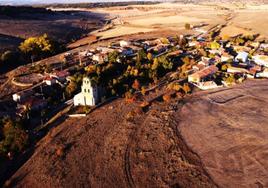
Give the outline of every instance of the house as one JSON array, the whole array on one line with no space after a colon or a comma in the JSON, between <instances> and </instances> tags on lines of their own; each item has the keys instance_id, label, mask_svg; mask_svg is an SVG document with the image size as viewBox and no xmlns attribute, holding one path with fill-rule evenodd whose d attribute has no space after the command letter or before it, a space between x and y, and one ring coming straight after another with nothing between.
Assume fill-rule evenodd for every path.
<instances>
[{"instance_id":1,"label":"house","mask_svg":"<svg viewBox=\"0 0 268 188\"><path fill-rule=\"evenodd\" d=\"M63 82L64 81L66 80L66 76L67 78L70 74L67 70L64 70L60 71L56 71L54 72L49 76Z\"/></svg>"},{"instance_id":2,"label":"house","mask_svg":"<svg viewBox=\"0 0 268 188\"><path fill-rule=\"evenodd\" d=\"M14 101L17 102L21 102L25 101L28 97L34 94L35 93L31 90L27 90L25 91L19 92L12 95Z\"/></svg>"},{"instance_id":3,"label":"house","mask_svg":"<svg viewBox=\"0 0 268 188\"><path fill-rule=\"evenodd\" d=\"M248 58L249 54L246 52L239 52L237 56L235 58L235 62L249 63L248 62Z\"/></svg>"},{"instance_id":4,"label":"house","mask_svg":"<svg viewBox=\"0 0 268 188\"><path fill-rule=\"evenodd\" d=\"M131 48L124 48L118 51L124 56L131 56L135 53L134 52Z\"/></svg>"},{"instance_id":5,"label":"house","mask_svg":"<svg viewBox=\"0 0 268 188\"><path fill-rule=\"evenodd\" d=\"M223 52L219 49L213 49L208 51L210 52L208 53L216 55L217 53L217 55L221 55L222 53Z\"/></svg>"},{"instance_id":6,"label":"house","mask_svg":"<svg viewBox=\"0 0 268 188\"><path fill-rule=\"evenodd\" d=\"M257 48L261 45L260 44L259 42L253 42L249 43L249 46L253 48Z\"/></svg>"},{"instance_id":7,"label":"house","mask_svg":"<svg viewBox=\"0 0 268 188\"><path fill-rule=\"evenodd\" d=\"M249 72L248 77L252 78L253 77L254 78L257 73L262 71L262 67L258 65L255 65L249 69Z\"/></svg>"},{"instance_id":8,"label":"house","mask_svg":"<svg viewBox=\"0 0 268 188\"><path fill-rule=\"evenodd\" d=\"M265 68L263 71L263 72L256 73L256 77L259 78L268 78L268 68Z\"/></svg>"},{"instance_id":9,"label":"house","mask_svg":"<svg viewBox=\"0 0 268 188\"><path fill-rule=\"evenodd\" d=\"M183 52L182 50L175 50L175 51L168 53L167 56L172 56L172 57L181 55Z\"/></svg>"},{"instance_id":10,"label":"house","mask_svg":"<svg viewBox=\"0 0 268 188\"><path fill-rule=\"evenodd\" d=\"M268 49L268 44L262 43L260 46L261 49Z\"/></svg>"},{"instance_id":11,"label":"house","mask_svg":"<svg viewBox=\"0 0 268 188\"><path fill-rule=\"evenodd\" d=\"M94 54L92 58L92 60L98 62L100 64L104 63L104 62L108 61L108 54L106 53L97 53L99 54Z\"/></svg>"},{"instance_id":12,"label":"house","mask_svg":"<svg viewBox=\"0 0 268 188\"><path fill-rule=\"evenodd\" d=\"M44 99L37 98L37 97L32 96L28 98L23 102L19 103L18 104L18 109L22 109L21 108L25 110L28 108L29 108L29 109L34 111L41 110L47 106L47 101Z\"/></svg>"},{"instance_id":13,"label":"house","mask_svg":"<svg viewBox=\"0 0 268 188\"><path fill-rule=\"evenodd\" d=\"M157 45L154 49L154 51L159 52L157 53L162 53L166 51L167 49L167 45Z\"/></svg>"},{"instance_id":14,"label":"house","mask_svg":"<svg viewBox=\"0 0 268 188\"><path fill-rule=\"evenodd\" d=\"M203 69L206 67L204 64L198 64L196 65L195 65L192 67L195 72Z\"/></svg>"},{"instance_id":15,"label":"house","mask_svg":"<svg viewBox=\"0 0 268 188\"><path fill-rule=\"evenodd\" d=\"M92 52L86 51L81 51L80 53L79 51L79 56L84 57L92 56L94 54Z\"/></svg>"},{"instance_id":16,"label":"house","mask_svg":"<svg viewBox=\"0 0 268 188\"><path fill-rule=\"evenodd\" d=\"M130 44L131 46L131 42L123 40L122 39L119 43L121 47L128 47Z\"/></svg>"},{"instance_id":17,"label":"house","mask_svg":"<svg viewBox=\"0 0 268 188\"><path fill-rule=\"evenodd\" d=\"M268 56L264 55L257 55L252 57L254 62L259 65L262 66L268 67Z\"/></svg>"},{"instance_id":18,"label":"house","mask_svg":"<svg viewBox=\"0 0 268 188\"><path fill-rule=\"evenodd\" d=\"M199 45L200 43L197 41L192 41L188 43L189 48L190 47L194 47Z\"/></svg>"},{"instance_id":19,"label":"house","mask_svg":"<svg viewBox=\"0 0 268 188\"><path fill-rule=\"evenodd\" d=\"M210 65L212 66L209 66L203 69L188 76L188 80L189 82L193 82L197 83L200 82L206 78L214 74L218 71L218 68L214 65Z\"/></svg>"},{"instance_id":20,"label":"house","mask_svg":"<svg viewBox=\"0 0 268 188\"><path fill-rule=\"evenodd\" d=\"M251 48L246 46L233 46L233 48L237 53L246 52L250 52L251 50Z\"/></svg>"},{"instance_id":21,"label":"house","mask_svg":"<svg viewBox=\"0 0 268 188\"><path fill-rule=\"evenodd\" d=\"M227 72L230 73L249 73L249 71L247 69L243 68L230 66L230 67L227 68Z\"/></svg>"},{"instance_id":22,"label":"house","mask_svg":"<svg viewBox=\"0 0 268 188\"><path fill-rule=\"evenodd\" d=\"M50 86L56 83L56 79L52 77L48 76L44 78L43 82L47 83L45 84Z\"/></svg>"},{"instance_id":23,"label":"house","mask_svg":"<svg viewBox=\"0 0 268 188\"><path fill-rule=\"evenodd\" d=\"M157 43L155 40L150 40L152 41L144 41L143 44L148 47L154 46L158 44Z\"/></svg>"},{"instance_id":24,"label":"house","mask_svg":"<svg viewBox=\"0 0 268 188\"><path fill-rule=\"evenodd\" d=\"M98 47L95 49L103 54L106 54L110 53L114 51L114 49L108 47L104 47L100 46L101 47Z\"/></svg>"},{"instance_id":25,"label":"house","mask_svg":"<svg viewBox=\"0 0 268 188\"><path fill-rule=\"evenodd\" d=\"M219 86L213 81L208 81L204 82L200 82L196 84L194 84L195 86L202 90L216 89L217 88L221 87L223 86Z\"/></svg>"},{"instance_id":26,"label":"house","mask_svg":"<svg viewBox=\"0 0 268 188\"><path fill-rule=\"evenodd\" d=\"M84 77L86 78L83 78L83 82L81 88L81 92L78 94L74 96L74 106L80 106L78 105L85 106L93 106L97 104L98 102L98 90L97 86L94 85L88 77Z\"/></svg>"},{"instance_id":27,"label":"house","mask_svg":"<svg viewBox=\"0 0 268 188\"><path fill-rule=\"evenodd\" d=\"M233 56L225 52L221 55L221 62L226 62L231 61L235 58Z\"/></svg>"}]
</instances>

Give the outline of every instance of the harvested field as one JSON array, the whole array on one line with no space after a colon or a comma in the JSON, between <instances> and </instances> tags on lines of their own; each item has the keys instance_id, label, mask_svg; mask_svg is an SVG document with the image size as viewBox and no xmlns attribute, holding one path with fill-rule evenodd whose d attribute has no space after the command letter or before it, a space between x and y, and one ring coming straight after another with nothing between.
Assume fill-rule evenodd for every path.
<instances>
[{"instance_id":1,"label":"harvested field","mask_svg":"<svg viewBox=\"0 0 268 188\"><path fill-rule=\"evenodd\" d=\"M227 26L222 30L221 35L225 35L232 36L240 34L253 34L258 33L264 37L268 37L266 19L268 18L267 5L258 6L248 5L246 6L238 4L226 3L227 4L204 3L195 5L193 4L167 3L161 3L163 4L149 5L137 5L118 7L88 9L91 11L107 15L111 18L115 26L110 30L97 33L98 36L102 38L107 38L143 32L149 32L161 30L174 30L180 32L184 27L185 22L193 25L203 23L208 24L202 28L206 30L216 24L225 24L227 19L229 19Z\"/></svg>"}]
</instances>

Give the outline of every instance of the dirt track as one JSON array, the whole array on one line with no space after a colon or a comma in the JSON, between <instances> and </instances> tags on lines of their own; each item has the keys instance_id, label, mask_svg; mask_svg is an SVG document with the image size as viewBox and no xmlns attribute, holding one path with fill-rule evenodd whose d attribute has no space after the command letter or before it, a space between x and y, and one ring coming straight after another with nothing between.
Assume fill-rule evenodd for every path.
<instances>
[{"instance_id":1,"label":"dirt track","mask_svg":"<svg viewBox=\"0 0 268 188\"><path fill-rule=\"evenodd\" d=\"M53 130L40 143L34 154L30 159L13 177L8 183L12 186L23 187L82 187L86 186L95 187L235 187L267 187L267 139L267 114L267 93L268 84L266 80L247 83L237 87L220 91L201 92L190 97L184 101L174 101L168 104L156 103L145 113L136 110L135 105L126 103L120 99L95 111L86 118L76 119L68 119ZM133 116L128 113L133 110L137 113Z\"/></svg>"}]
</instances>

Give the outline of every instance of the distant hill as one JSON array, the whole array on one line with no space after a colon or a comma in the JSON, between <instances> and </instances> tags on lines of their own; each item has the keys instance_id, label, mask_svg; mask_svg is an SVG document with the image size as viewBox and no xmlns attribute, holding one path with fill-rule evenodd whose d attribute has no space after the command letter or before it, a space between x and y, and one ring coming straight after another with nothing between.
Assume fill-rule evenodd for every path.
<instances>
[{"instance_id":1,"label":"distant hill","mask_svg":"<svg viewBox=\"0 0 268 188\"><path fill-rule=\"evenodd\" d=\"M62 4L67 4L71 2L68 0L48 0L44 1L36 0L24 0L20 1L14 0L4 0L0 2L0 4L18 5L22 5L31 4L29 5L38 4L55 4L53 3ZM100 0L72 0L71 3L98 3L109 2L107 3L116 2L130 2L133 0L104 0L106 1ZM138 2L144 1L144 2L148 1L152 1L150 0L134 0Z\"/></svg>"},{"instance_id":2,"label":"distant hill","mask_svg":"<svg viewBox=\"0 0 268 188\"><path fill-rule=\"evenodd\" d=\"M17 48L18 42L29 37L42 35L46 33L53 39L63 43L67 43L80 38L83 34L84 35L97 28L95 27L100 27L103 19L101 14L94 14L82 12L76 12L68 11L70 12L59 11L55 12L42 7L20 6L0 6L0 53L7 49Z\"/></svg>"},{"instance_id":3,"label":"distant hill","mask_svg":"<svg viewBox=\"0 0 268 188\"><path fill-rule=\"evenodd\" d=\"M20 19L30 17L28 18L32 19L34 18L34 14L44 14L49 15L54 14L54 12L48 9L44 8L36 7L36 8L29 6L0 6L0 18L4 16L10 17L14 19Z\"/></svg>"}]
</instances>

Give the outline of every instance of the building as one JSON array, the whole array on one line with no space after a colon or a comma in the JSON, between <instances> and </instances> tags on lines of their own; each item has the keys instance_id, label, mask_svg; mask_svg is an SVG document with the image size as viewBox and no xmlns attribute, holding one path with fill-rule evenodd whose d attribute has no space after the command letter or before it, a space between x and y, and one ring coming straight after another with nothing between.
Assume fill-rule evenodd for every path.
<instances>
[{"instance_id":1,"label":"building","mask_svg":"<svg viewBox=\"0 0 268 188\"><path fill-rule=\"evenodd\" d=\"M235 58L236 63L237 62L248 63L248 55L250 55L246 52L239 52L237 56Z\"/></svg>"},{"instance_id":2,"label":"building","mask_svg":"<svg viewBox=\"0 0 268 188\"><path fill-rule=\"evenodd\" d=\"M184 52L181 50L178 50L171 52L166 55L168 56L175 57L180 55Z\"/></svg>"},{"instance_id":3,"label":"building","mask_svg":"<svg viewBox=\"0 0 268 188\"><path fill-rule=\"evenodd\" d=\"M97 47L96 50L104 54L112 53L114 50L114 49L108 47L104 47L100 46L101 47Z\"/></svg>"},{"instance_id":4,"label":"building","mask_svg":"<svg viewBox=\"0 0 268 188\"><path fill-rule=\"evenodd\" d=\"M222 85L218 86L214 81L208 81L204 82L200 82L196 84L194 84L195 86L202 90L216 89L217 88L222 87Z\"/></svg>"},{"instance_id":5,"label":"building","mask_svg":"<svg viewBox=\"0 0 268 188\"><path fill-rule=\"evenodd\" d=\"M97 86L94 85L88 77L84 77L86 78L83 78L83 82L81 88L81 92L78 94L74 96L74 106L80 106L78 105L85 106L93 106L97 104L98 102L98 90Z\"/></svg>"},{"instance_id":6,"label":"building","mask_svg":"<svg viewBox=\"0 0 268 188\"><path fill-rule=\"evenodd\" d=\"M12 95L14 101L17 102L22 102L24 101L29 97L35 93L31 90L26 90L28 91L24 91L16 93Z\"/></svg>"},{"instance_id":7,"label":"building","mask_svg":"<svg viewBox=\"0 0 268 188\"><path fill-rule=\"evenodd\" d=\"M119 43L121 47L127 47L131 45L131 43L129 41L121 40Z\"/></svg>"},{"instance_id":8,"label":"building","mask_svg":"<svg viewBox=\"0 0 268 188\"><path fill-rule=\"evenodd\" d=\"M94 54L92 52L86 51L81 51L80 53L79 51L79 56L84 57L92 56Z\"/></svg>"},{"instance_id":9,"label":"building","mask_svg":"<svg viewBox=\"0 0 268 188\"><path fill-rule=\"evenodd\" d=\"M134 50L133 52L132 48L125 48L118 51L122 54L120 55L126 56L130 56L134 55Z\"/></svg>"},{"instance_id":10,"label":"building","mask_svg":"<svg viewBox=\"0 0 268 188\"><path fill-rule=\"evenodd\" d=\"M58 81L62 81L62 82L66 80L66 79L70 74L67 70L63 70L61 71L56 71L51 74L50 77L53 78L57 79Z\"/></svg>"},{"instance_id":11,"label":"building","mask_svg":"<svg viewBox=\"0 0 268 188\"><path fill-rule=\"evenodd\" d=\"M92 60L98 62L100 64L104 63L104 62L108 61L108 54L104 53L97 53L99 54L94 54L92 58Z\"/></svg>"},{"instance_id":12,"label":"building","mask_svg":"<svg viewBox=\"0 0 268 188\"><path fill-rule=\"evenodd\" d=\"M253 77L254 78L257 73L262 71L262 67L258 65L256 65L252 66L249 70L249 74L248 77L252 77L251 78Z\"/></svg>"},{"instance_id":13,"label":"building","mask_svg":"<svg viewBox=\"0 0 268 188\"><path fill-rule=\"evenodd\" d=\"M260 48L264 50L267 49L268 49L268 44L264 43L262 44L260 44Z\"/></svg>"},{"instance_id":14,"label":"building","mask_svg":"<svg viewBox=\"0 0 268 188\"><path fill-rule=\"evenodd\" d=\"M259 65L262 66L268 67L268 56L264 55L257 55L252 57L254 62Z\"/></svg>"},{"instance_id":15,"label":"building","mask_svg":"<svg viewBox=\"0 0 268 188\"><path fill-rule=\"evenodd\" d=\"M26 110L28 108L31 110L35 111L40 110L41 110L47 106L47 101L44 99L42 99L32 96L28 98L23 102L18 104L18 108L20 109L21 108Z\"/></svg>"},{"instance_id":16,"label":"building","mask_svg":"<svg viewBox=\"0 0 268 188\"><path fill-rule=\"evenodd\" d=\"M214 65L210 65L212 66L209 66L203 69L188 76L188 81L191 82L197 83L200 82L206 78L214 74L218 71L218 68Z\"/></svg>"},{"instance_id":17,"label":"building","mask_svg":"<svg viewBox=\"0 0 268 188\"><path fill-rule=\"evenodd\" d=\"M225 52L221 55L221 62L224 62L233 61L234 57L231 55Z\"/></svg>"},{"instance_id":18,"label":"building","mask_svg":"<svg viewBox=\"0 0 268 188\"><path fill-rule=\"evenodd\" d=\"M47 83L45 84L50 86L56 83L56 79L52 77L48 76L44 78L43 81L45 83Z\"/></svg>"},{"instance_id":19,"label":"building","mask_svg":"<svg viewBox=\"0 0 268 188\"><path fill-rule=\"evenodd\" d=\"M203 64L198 64L196 65L195 65L191 68L195 71L197 71L201 70L205 68L205 65Z\"/></svg>"},{"instance_id":20,"label":"building","mask_svg":"<svg viewBox=\"0 0 268 188\"><path fill-rule=\"evenodd\" d=\"M247 69L239 67L235 67L231 66L227 68L227 72L230 73L249 73L249 71Z\"/></svg>"},{"instance_id":21,"label":"building","mask_svg":"<svg viewBox=\"0 0 268 188\"><path fill-rule=\"evenodd\" d=\"M251 50L251 48L246 46L233 46L233 48L237 53L250 52Z\"/></svg>"},{"instance_id":22,"label":"building","mask_svg":"<svg viewBox=\"0 0 268 188\"><path fill-rule=\"evenodd\" d=\"M263 71L263 72L256 73L256 77L259 78L268 78L268 68L265 68Z\"/></svg>"}]
</instances>

